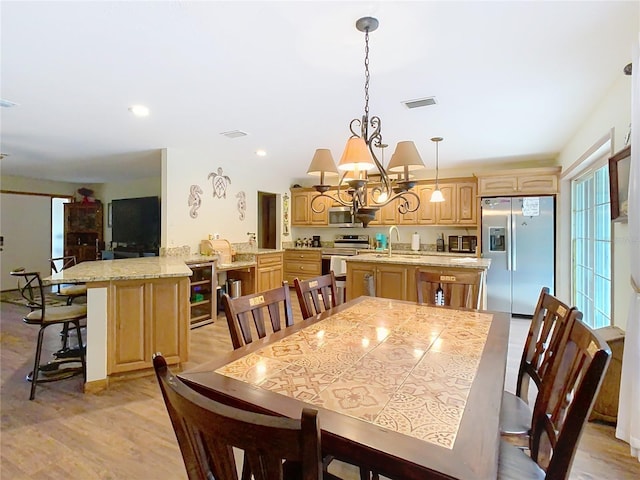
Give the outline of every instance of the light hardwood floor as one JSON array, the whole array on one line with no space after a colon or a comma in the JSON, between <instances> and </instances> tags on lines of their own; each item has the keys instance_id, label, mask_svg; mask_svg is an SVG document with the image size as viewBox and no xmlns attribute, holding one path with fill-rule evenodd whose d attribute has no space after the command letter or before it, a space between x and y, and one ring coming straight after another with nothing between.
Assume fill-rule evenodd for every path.
<instances>
[{"instance_id":1,"label":"light hardwood floor","mask_svg":"<svg viewBox=\"0 0 640 480\"><path fill-rule=\"evenodd\" d=\"M38 386L35 401L28 401L29 384L23 379L30 369L35 348L37 328L23 324L21 318L26 308L7 303L0 303L1 375L0 398L1 417L0 479L137 480L153 479L182 480L186 477L179 449L155 379L153 375L120 382L100 394L82 394L80 377ZM629 454L628 445L615 439L613 426L589 424L582 438L570 479L640 479L640 463ZM191 360L185 365L187 369L209 359L218 352L232 350L224 317L220 317L216 323L191 331ZM515 375L528 325L527 320L513 319L506 387L510 390L515 384ZM329 470L347 479L359 478L356 468L333 462ZM43 358L59 347L56 328L51 327L47 339L47 351ZM294 295L296 319L300 319L299 308Z\"/></svg>"}]
</instances>

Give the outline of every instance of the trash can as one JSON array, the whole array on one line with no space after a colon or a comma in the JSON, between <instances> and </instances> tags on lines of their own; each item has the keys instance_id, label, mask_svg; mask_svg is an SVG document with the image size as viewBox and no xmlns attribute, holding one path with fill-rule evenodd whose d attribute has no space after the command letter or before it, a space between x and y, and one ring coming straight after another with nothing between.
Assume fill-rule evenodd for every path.
<instances>
[{"instance_id":1,"label":"trash can","mask_svg":"<svg viewBox=\"0 0 640 480\"><path fill-rule=\"evenodd\" d=\"M375 297L375 278L373 274L365 274L364 277L364 289L365 295Z\"/></svg>"},{"instance_id":2,"label":"trash can","mask_svg":"<svg viewBox=\"0 0 640 480\"><path fill-rule=\"evenodd\" d=\"M242 295L241 290L241 280L228 279L227 282L227 292L231 298L236 298Z\"/></svg>"}]
</instances>

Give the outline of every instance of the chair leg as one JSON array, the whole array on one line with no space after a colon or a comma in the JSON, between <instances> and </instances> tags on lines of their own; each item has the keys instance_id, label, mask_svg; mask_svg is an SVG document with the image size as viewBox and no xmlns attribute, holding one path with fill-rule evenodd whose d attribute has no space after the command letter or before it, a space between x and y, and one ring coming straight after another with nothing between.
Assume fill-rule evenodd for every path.
<instances>
[{"instance_id":1,"label":"chair leg","mask_svg":"<svg viewBox=\"0 0 640 480\"><path fill-rule=\"evenodd\" d=\"M67 349L68 343L68 336L69 332L68 323L64 323L62 329L60 333L61 339L61 351L63 351Z\"/></svg>"},{"instance_id":2,"label":"chair leg","mask_svg":"<svg viewBox=\"0 0 640 480\"><path fill-rule=\"evenodd\" d=\"M40 362L44 333L46 326L42 326L39 331L35 356L33 370L31 374L31 384L30 395L29 399L32 400L35 398L35 394L36 386L38 378Z\"/></svg>"},{"instance_id":3,"label":"chair leg","mask_svg":"<svg viewBox=\"0 0 640 480\"><path fill-rule=\"evenodd\" d=\"M76 320L74 324L76 328L78 343L79 352L80 356L83 374L83 380L86 384L87 379L86 362L85 354L81 330L80 321Z\"/></svg>"}]
</instances>

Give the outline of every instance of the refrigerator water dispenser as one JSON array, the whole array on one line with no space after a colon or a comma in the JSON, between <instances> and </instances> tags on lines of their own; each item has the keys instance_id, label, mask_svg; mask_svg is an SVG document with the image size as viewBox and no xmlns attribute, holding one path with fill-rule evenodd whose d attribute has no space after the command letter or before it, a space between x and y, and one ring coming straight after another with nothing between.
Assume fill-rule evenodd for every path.
<instances>
[{"instance_id":1,"label":"refrigerator water dispenser","mask_svg":"<svg viewBox=\"0 0 640 480\"><path fill-rule=\"evenodd\" d=\"M489 241L490 239L489 251L494 252L506 252L506 239L505 241L506 233L506 229L503 227L489 227Z\"/></svg>"}]
</instances>

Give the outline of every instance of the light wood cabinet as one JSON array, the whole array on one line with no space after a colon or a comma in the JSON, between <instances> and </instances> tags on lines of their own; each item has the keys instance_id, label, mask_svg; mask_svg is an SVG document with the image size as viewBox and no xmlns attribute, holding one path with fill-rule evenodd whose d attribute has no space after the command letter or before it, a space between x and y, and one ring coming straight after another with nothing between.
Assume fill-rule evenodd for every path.
<instances>
[{"instance_id":1,"label":"light wood cabinet","mask_svg":"<svg viewBox=\"0 0 640 480\"><path fill-rule=\"evenodd\" d=\"M407 295L407 267L398 265L377 265L375 271L376 296L384 298L397 299L404 299Z\"/></svg>"},{"instance_id":2,"label":"light wood cabinet","mask_svg":"<svg viewBox=\"0 0 640 480\"><path fill-rule=\"evenodd\" d=\"M303 189L291 189L291 206L292 212L291 216L292 222L292 226L328 226L328 209L332 203L330 197L324 197L318 198L314 204L315 209L322 211L318 213L312 210L312 201L318 194L315 190Z\"/></svg>"},{"instance_id":3,"label":"light wood cabinet","mask_svg":"<svg viewBox=\"0 0 640 480\"><path fill-rule=\"evenodd\" d=\"M526 169L506 170L476 175L478 179L478 195L483 196L508 195L508 196L519 195L531 195L554 194L558 194L558 178L560 173L561 167L545 167L543 168L534 168Z\"/></svg>"},{"instance_id":4,"label":"light wood cabinet","mask_svg":"<svg viewBox=\"0 0 640 480\"><path fill-rule=\"evenodd\" d=\"M407 267L402 265L375 264L368 262L349 261L347 264L347 281L346 288L347 300L372 293L378 297L396 299L402 299L406 298L408 281L407 272ZM374 292L369 291L370 286L373 286ZM373 280L368 279L373 276Z\"/></svg>"},{"instance_id":5,"label":"light wood cabinet","mask_svg":"<svg viewBox=\"0 0 640 480\"><path fill-rule=\"evenodd\" d=\"M321 275L322 271L321 251L286 250L284 254L284 279L288 282L290 286L294 286L294 280L296 277L303 281Z\"/></svg>"},{"instance_id":6,"label":"light wood cabinet","mask_svg":"<svg viewBox=\"0 0 640 480\"><path fill-rule=\"evenodd\" d=\"M184 362L188 360L189 331L189 279L186 277L153 279L110 282L108 286L109 292L109 316L107 342L107 375L145 369L152 367L152 353L161 351L169 364Z\"/></svg>"},{"instance_id":7,"label":"light wood cabinet","mask_svg":"<svg viewBox=\"0 0 640 480\"><path fill-rule=\"evenodd\" d=\"M369 293L366 280L370 277L373 277L372 284L375 289L375 265L367 262L361 262L347 261L347 273L346 294L347 300L370 294Z\"/></svg>"},{"instance_id":8,"label":"light wood cabinet","mask_svg":"<svg viewBox=\"0 0 640 480\"><path fill-rule=\"evenodd\" d=\"M443 203L431 203L430 199L436 185L431 181L419 181L412 191L420 198L420 206L416 211L401 215L398 208L401 202L397 200L381 207L375 215L375 219L370 222L370 226L391 225L424 226L431 225L455 225L474 226L478 224L477 207L477 183L475 178L462 178L458 179L448 179L438 185L445 199ZM324 212L318 214L311 210L311 199L317 194L315 190L305 189L292 189L292 226L328 226L328 209L332 203L329 198L320 198L316 202L325 206ZM410 194L407 198L412 207L418 200ZM370 186L368 196L372 198Z\"/></svg>"},{"instance_id":9,"label":"light wood cabinet","mask_svg":"<svg viewBox=\"0 0 640 480\"><path fill-rule=\"evenodd\" d=\"M477 204L477 185L475 181L473 182L462 182L456 184L456 200L457 204L456 208L457 220L457 224L462 225L478 225Z\"/></svg>"},{"instance_id":10,"label":"light wood cabinet","mask_svg":"<svg viewBox=\"0 0 640 480\"><path fill-rule=\"evenodd\" d=\"M279 287L282 285L283 275L283 253L269 253L255 256L257 265L256 270L256 284L257 292L261 292Z\"/></svg>"},{"instance_id":11,"label":"light wood cabinet","mask_svg":"<svg viewBox=\"0 0 640 480\"><path fill-rule=\"evenodd\" d=\"M389 263L361 262L350 259L347 263L347 278L346 291L347 301L363 295L369 295L367 277L373 277L374 293L376 297L413 301L417 301L417 288L415 279L416 271L429 271L444 274L455 274L461 272L469 272L468 268L429 266L420 266ZM485 309L486 303L486 279L484 274L481 287L482 298L481 305Z\"/></svg>"}]
</instances>

